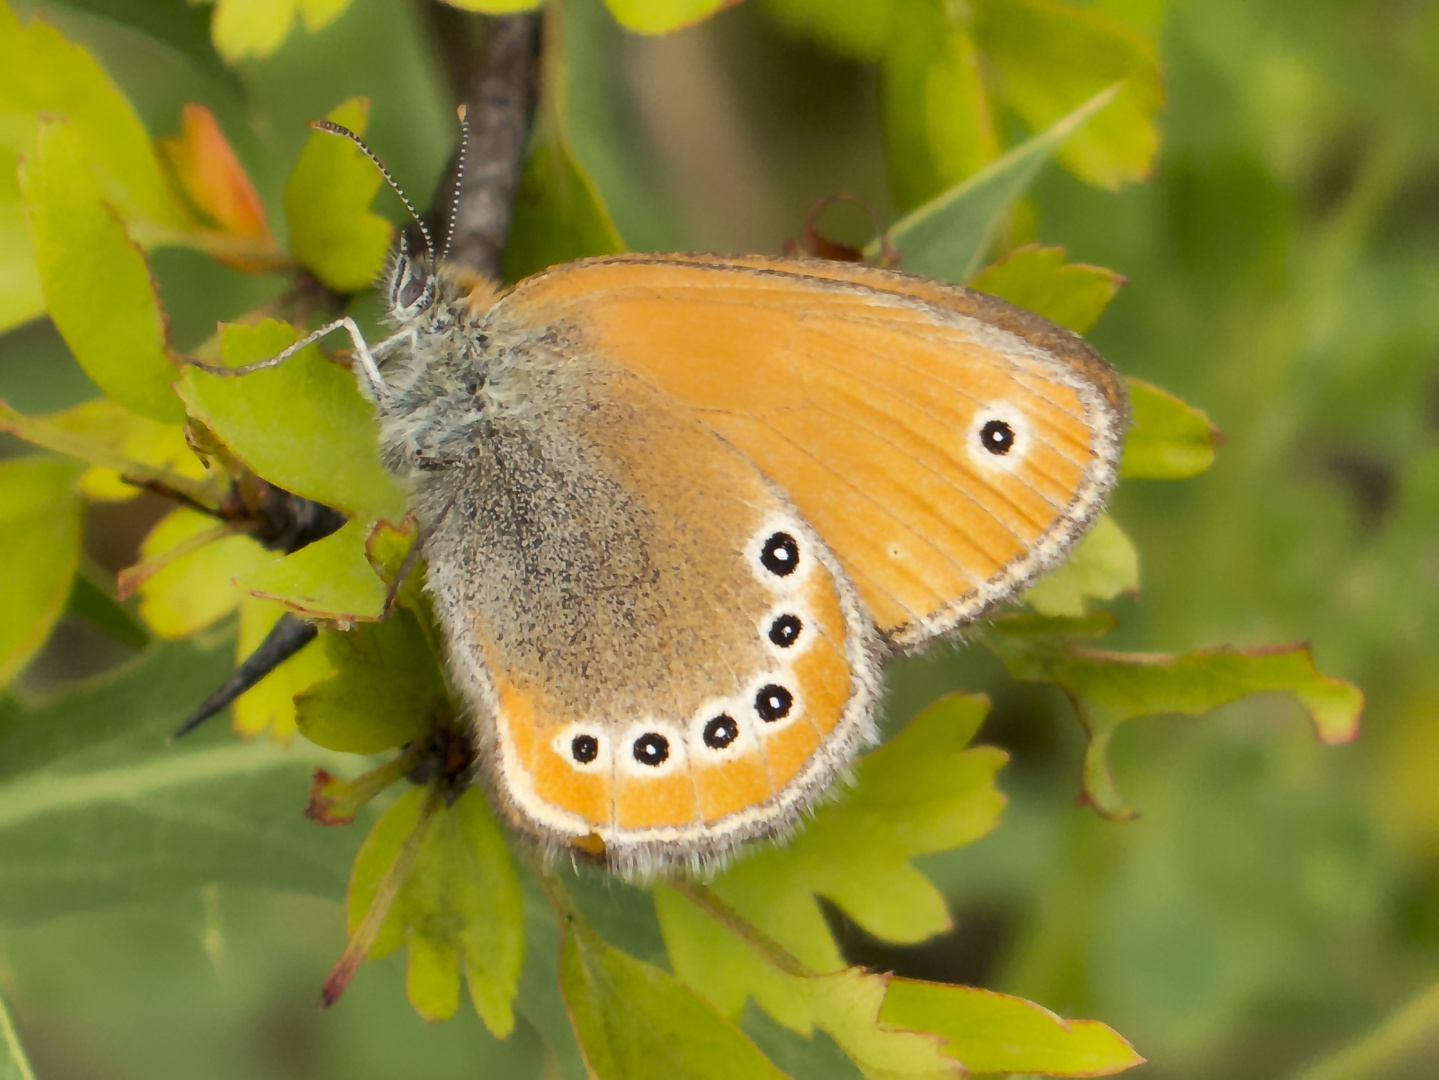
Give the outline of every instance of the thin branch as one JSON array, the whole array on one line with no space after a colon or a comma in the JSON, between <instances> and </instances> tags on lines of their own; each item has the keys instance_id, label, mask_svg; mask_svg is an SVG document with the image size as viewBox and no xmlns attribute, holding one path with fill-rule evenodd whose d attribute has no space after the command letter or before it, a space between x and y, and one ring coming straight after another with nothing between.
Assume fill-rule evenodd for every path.
<instances>
[{"instance_id":1,"label":"thin branch","mask_svg":"<svg viewBox=\"0 0 1439 1080\"><path fill-rule=\"evenodd\" d=\"M515 199L523 168L538 95L537 65L539 60L541 15L533 12L490 19L479 75L466 95L465 103L471 128L468 160L453 225L450 260L489 278L499 280ZM447 205L454 182L453 163L434 205Z\"/></svg>"}]
</instances>

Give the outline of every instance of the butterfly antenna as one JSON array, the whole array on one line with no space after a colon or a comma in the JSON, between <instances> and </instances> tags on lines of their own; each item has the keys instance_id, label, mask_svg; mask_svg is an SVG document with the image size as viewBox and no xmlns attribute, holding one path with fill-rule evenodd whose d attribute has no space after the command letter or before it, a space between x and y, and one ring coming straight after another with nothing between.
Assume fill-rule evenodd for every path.
<instances>
[{"instance_id":1,"label":"butterfly antenna","mask_svg":"<svg viewBox=\"0 0 1439 1080\"><path fill-rule=\"evenodd\" d=\"M319 130L342 136L350 140L368 157L400 199L424 236L428 256L433 267L435 263L435 251L431 234L415 208L381 160L356 133L341 125L329 120L312 120L309 125L312 129Z\"/></svg>"},{"instance_id":2,"label":"butterfly antenna","mask_svg":"<svg viewBox=\"0 0 1439 1080\"><path fill-rule=\"evenodd\" d=\"M450 251L460 205L469 139L469 131L466 106L461 104L457 111L461 126L461 136L456 171L456 178L449 218L446 229L443 248L440 257L441 264L447 259Z\"/></svg>"}]
</instances>

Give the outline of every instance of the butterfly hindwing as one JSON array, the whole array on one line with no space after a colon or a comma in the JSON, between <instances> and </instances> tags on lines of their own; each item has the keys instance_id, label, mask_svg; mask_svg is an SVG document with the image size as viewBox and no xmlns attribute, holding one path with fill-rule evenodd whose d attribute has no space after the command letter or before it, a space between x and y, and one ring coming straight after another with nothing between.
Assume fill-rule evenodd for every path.
<instances>
[{"instance_id":1,"label":"butterfly hindwing","mask_svg":"<svg viewBox=\"0 0 1439 1080\"><path fill-rule=\"evenodd\" d=\"M438 451L447 465L431 475L428 499L448 501L425 547L431 584L447 626L453 670L471 702L481 705L480 747L502 807L515 825L546 844L604 848L612 867L639 874L674 860L707 861L752 836L780 832L843 770L872 729L872 699L877 677L872 623L822 540L751 461L665 393L561 329L506 323L501 310L485 324L489 360L465 378L486 398L471 427Z\"/></svg>"}]
</instances>

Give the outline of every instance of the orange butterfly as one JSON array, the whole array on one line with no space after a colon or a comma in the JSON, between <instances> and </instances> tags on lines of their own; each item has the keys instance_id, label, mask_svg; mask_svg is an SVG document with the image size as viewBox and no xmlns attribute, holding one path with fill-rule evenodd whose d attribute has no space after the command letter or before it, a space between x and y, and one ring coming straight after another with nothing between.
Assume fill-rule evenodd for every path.
<instances>
[{"instance_id":1,"label":"orange butterfly","mask_svg":"<svg viewBox=\"0 0 1439 1080\"><path fill-rule=\"evenodd\" d=\"M400 330L371 350L348 318L323 328L259 367L272 365L336 327L349 330L379 415L383 462L408 484L455 679L469 704L489 791L513 826L547 847L597 851L626 875L715 862L748 838L784 834L873 739L882 658L916 648L994 609L1059 561L1097 515L1115 479L1128 407L1116 373L1076 335L988 295L885 269L826 261L692 255L627 255L581 260L535 275L508 290L402 247L387 281L390 314Z\"/></svg>"}]
</instances>

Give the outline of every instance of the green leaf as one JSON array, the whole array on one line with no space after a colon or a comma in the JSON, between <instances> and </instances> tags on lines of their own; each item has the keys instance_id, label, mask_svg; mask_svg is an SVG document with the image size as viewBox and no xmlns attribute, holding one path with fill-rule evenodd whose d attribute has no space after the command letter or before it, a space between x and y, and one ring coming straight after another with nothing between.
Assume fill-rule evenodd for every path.
<instances>
[{"instance_id":1,"label":"green leaf","mask_svg":"<svg viewBox=\"0 0 1439 1080\"><path fill-rule=\"evenodd\" d=\"M332 750L371 755L400 746L425 734L439 722L454 718L456 711L447 694L444 677L415 614L401 608L389 619L324 636L324 646L334 677L310 687L296 702L299 729L309 740Z\"/></svg>"},{"instance_id":2,"label":"green leaf","mask_svg":"<svg viewBox=\"0 0 1439 1080\"><path fill-rule=\"evenodd\" d=\"M244 576L239 582L240 588L256 596L281 602L291 609L309 617L347 622L378 620L385 610L386 586L366 557L366 540L375 523L366 521L351 521L336 532Z\"/></svg>"},{"instance_id":3,"label":"green leaf","mask_svg":"<svg viewBox=\"0 0 1439 1080\"><path fill-rule=\"evenodd\" d=\"M521 870L522 893L524 899L525 955L515 1008L541 1035L563 1080L590 1080L590 1074L585 1064L559 983L558 974L562 943L561 929L553 907L543 891L535 874L526 867Z\"/></svg>"},{"instance_id":4,"label":"green leaf","mask_svg":"<svg viewBox=\"0 0 1439 1080\"><path fill-rule=\"evenodd\" d=\"M1052 124L1104 89L1123 81L1117 99L1059 151L1060 161L1085 181L1114 189L1126 180L1146 179L1159 144L1154 115L1163 103L1164 93L1155 47L1144 35L1101 13L1058 0L975 0L972 30L982 51L998 72L1006 102L1034 131Z\"/></svg>"},{"instance_id":5,"label":"green leaf","mask_svg":"<svg viewBox=\"0 0 1439 1080\"><path fill-rule=\"evenodd\" d=\"M900 210L910 210L970 176L999 156L1001 149L981 57L969 32L950 19L944 5L908 3L897 8L890 27L891 40L882 66L881 96L891 193Z\"/></svg>"},{"instance_id":6,"label":"green leaf","mask_svg":"<svg viewBox=\"0 0 1439 1080\"><path fill-rule=\"evenodd\" d=\"M671 975L607 945L576 910L564 912L565 933L559 968L562 989L591 1074L598 1080L670 1080L674 1078L728 1080L751 1078L782 1080L783 1074L765 1058L751 1040L717 1013L708 1002Z\"/></svg>"},{"instance_id":7,"label":"green leaf","mask_svg":"<svg viewBox=\"0 0 1439 1080\"><path fill-rule=\"evenodd\" d=\"M888 978L850 967L818 976L783 970L723 923L698 908L669 886L657 885L654 898L676 973L725 1015L737 1018L750 995L781 1025L809 1039L817 1028L824 1031L867 1076L879 1080L955 1077L956 1071L941 1051L941 1039L920 1032L896 1030L879 1022Z\"/></svg>"},{"instance_id":8,"label":"green leaf","mask_svg":"<svg viewBox=\"0 0 1439 1080\"><path fill-rule=\"evenodd\" d=\"M391 224L369 208L384 180L379 171L351 141L319 130L312 134L286 186L284 205L289 226L291 250L295 260L337 293L354 293L368 288L381 270L391 242ZM368 116L368 100L352 97L328 114L328 119L362 135Z\"/></svg>"},{"instance_id":9,"label":"green leaf","mask_svg":"<svg viewBox=\"0 0 1439 1080\"><path fill-rule=\"evenodd\" d=\"M243 91L243 86L228 69L212 45L210 31L210 12L186 0L63 0L64 5L95 14L130 27L143 34L163 42L197 64L208 76L222 81L236 91Z\"/></svg>"},{"instance_id":10,"label":"green leaf","mask_svg":"<svg viewBox=\"0 0 1439 1080\"><path fill-rule=\"evenodd\" d=\"M792 32L806 35L822 43L834 51L859 60L878 61L884 54L890 38L891 28L899 3L895 0L763 0L763 11Z\"/></svg>"},{"instance_id":11,"label":"green leaf","mask_svg":"<svg viewBox=\"0 0 1439 1080\"><path fill-rule=\"evenodd\" d=\"M732 6L740 0L606 0L607 6L616 20L627 29L642 34L652 35L667 34L702 21L721 9Z\"/></svg>"},{"instance_id":12,"label":"green leaf","mask_svg":"<svg viewBox=\"0 0 1439 1080\"><path fill-rule=\"evenodd\" d=\"M80 559L83 506L73 489L79 469L72 463L47 457L27 457L0 462L0 562L8 568L4 604L0 611L0 687L10 684L44 643L65 607Z\"/></svg>"},{"instance_id":13,"label":"green leaf","mask_svg":"<svg viewBox=\"0 0 1439 1080\"><path fill-rule=\"evenodd\" d=\"M40 126L35 152L21 163L19 176L38 268L51 318L85 371L106 394L128 408L159 421L174 422L183 419L183 409L170 387L179 374L169 354L164 319L145 258L104 200L100 184L92 174L77 130L66 121L46 120Z\"/></svg>"},{"instance_id":14,"label":"green leaf","mask_svg":"<svg viewBox=\"0 0 1439 1080\"><path fill-rule=\"evenodd\" d=\"M968 179L907 214L889 230L889 239L902 256L904 270L958 283L967 281L983 264L984 258L1010 207L1058 148L1115 97L1118 88L1110 88L1095 96L1044 131L1036 135ZM875 239L865 250L866 258L873 260L880 256L880 242Z\"/></svg>"},{"instance_id":15,"label":"green leaf","mask_svg":"<svg viewBox=\"0 0 1439 1080\"><path fill-rule=\"evenodd\" d=\"M1092 327L1125 282L1123 276L1106 269L1081 263L1065 264L1065 248L1027 245L1011 251L997 262L987 267L968 282L972 288L998 296L1020 307L1025 308L1077 333L1085 333Z\"/></svg>"},{"instance_id":16,"label":"green leaf","mask_svg":"<svg viewBox=\"0 0 1439 1080\"><path fill-rule=\"evenodd\" d=\"M158 636L172 640L186 637L218 621L236 608L242 595L237 578L278 557L252 538L227 532L226 527L207 515L182 507L169 513L157 523L141 544L141 564L121 574L122 593L134 589L140 596L139 612L143 620Z\"/></svg>"},{"instance_id":17,"label":"green leaf","mask_svg":"<svg viewBox=\"0 0 1439 1080\"><path fill-rule=\"evenodd\" d=\"M209 883L275 888L340 899L358 836L313 827L300 813L311 769L320 764L348 776L357 761L302 744L285 752L266 742L239 743L221 729L204 729L171 746L165 741L192 709L229 674L233 654L228 640L206 650L189 645L157 645L119 668L75 686L28 710L13 699L0 700L0 897L0 925L38 921L124 903L170 899Z\"/></svg>"},{"instance_id":18,"label":"green leaf","mask_svg":"<svg viewBox=\"0 0 1439 1080\"><path fill-rule=\"evenodd\" d=\"M1026 1000L981 989L895 978L890 981L879 1019L890 1026L934 1032L947 1040L942 1052L960 1062L969 1074L1018 1073L1084 1077L1110 1075L1145 1062L1126 1041L1103 1023L1090 1020L1065 1020Z\"/></svg>"},{"instance_id":19,"label":"green leaf","mask_svg":"<svg viewBox=\"0 0 1439 1080\"><path fill-rule=\"evenodd\" d=\"M1004 800L993 781L1005 754L990 747L965 749L988 708L984 698L955 696L941 699L910 722L900 734L858 762L855 787L835 802L824 805L786 848L766 847L743 859L714 881L714 891L813 970L828 973L844 966L817 902L816 893L834 902L869 932L891 942L919 942L952 926L943 896L909 861L916 856L963 846L995 828Z\"/></svg>"},{"instance_id":20,"label":"green leaf","mask_svg":"<svg viewBox=\"0 0 1439 1080\"><path fill-rule=\"evenodd\" d=\"M504 274L507 281L517 281L546 268L582 257L624 251L625 246L595 185L576 155L568 129L566 100L569 72L563 51L563 34L547 35L544 62L545 84L528 158L516 197L514 216L504 255Z\"/></svg>"},{"instance_id":21,"label":"green leaf","mask_svg":"<svg viewBox=\"0 0 1439 1080\"><path fill-rule=\"evenodd\" d=\"M210 32L216 49L230 64L245 59L266 57L274 53L289 35L298 11L307 29L312 32L325 26L349 6L351 0L217 0Z\"/></svg>"},{"instance_id":22,"label":"green leaf","mask_svg":"<svg viewBox=\"0 0 1439 1080\"><path fill-rule=\"evenodd\" d=\"M83 564L75 576L65 607L66 614L82 619L114 641L136 652L147 646L152 639L144 624L125 607L121 605L107 588L92 578L91 573Z\"/></svg>"},{"instance_id":23,"label":"green leaf","mask_svg":"<svg viewBox=\"0 0 1439 1080\"><path fill-rule=\"evenodd\" d=\"M77 156L103 192L103 198L125 222L140 221L182 229L192 224L172 195L145 129L128 101L89 53L37 18L23 24L7 6L0 2L0 118L0 175L10 174L16 154L31 155L37 151L39 128L55 121L41 121L42 116L67 118L82 149Z\"/></svg>"},{"instance_id":24,"label":"green leaf","mask_svg":"<svg viewBox=\"0 0 1439 1080\"><path fill-rule=\"evenodd\" d=\"M259 683L238 697L232 705L232 726L237 733L249 737L268 730L273 741L284 744L293 736L297 725L296 695L333 676L333 669L327 657L324 644L318 639L309 643L268 673ZM244 595L239 602L240 619L236 650L237 665L255 651L285 612L285 605Z\"/></svg>"},{"instance_id":25,"label":"green leaf","mask_svg":"<svg viewBox=\"0 0 1439 1080\"><path fill-rule=\"evenodd\" d=\"M518 987L524 948L523 904L518 876L501 827L493 818L482 791L472 786L450 805L442 805L429 824L410 874L399 890L369 954L378 959L407 944L407 994L414 1008L429 1021L449 1018L458 1006L462 971L475 1009L493 1034L504 1038L513 1028L512 1004ZM429 791L416 787L406 792L383 816L366 839L355 862L347 905L350 934L355 934L403 842L417 827Z\"/></svg>"},{"instance_id":26,"label":"green leaf","mask_svg":"<svg viewBox=\"0 0 1439 1080\"><path fill-rule=\"evenodd\" d=\"M1085 598L1113 599L1123 593L1137 592L1139 585L1139 560L1137 551L1127 536L1111 518L1106 515L1099 517L1077 544L1066 561L1054 570L1045 575L1019 598L1042 615L1080 617L1085 615Z\"/></svg>"},{"instance_id":27,"label":"green leaf","mask_svg":"<svg viewBox=\"0 0 1439 1080\"><path fill-rule=\"evenodd\" d=\"M307 347L276 367L236 377L217 376L190 367L177 388L191 414L212 431L257 474L285 490L333 506L355 516L403 519L406 499L396 483L378 462L375 408L361 395L353 375L327 360L317 347ZM266 319L253 327L227 323L220 332L224 363L234 368L274 356L299 338L290 325Z\"/></svg>"},{"instance_id":28,"label":"green leaf","mask_svg":"<svg viewBox=\"0 0 1439 1080\"><path fill-rule=\"evenodd\" d=\"M30 1065L15 1029L4 1000L0 997L0 1080L35 1080L35 1075Z\"/></svg>"},{"instance_id":29,"label":"green leaf","mask_svg":"<svg viewBox=\"0 0 1439 1080\"><path fill-rule=\"evenodd\" d=\"M1217 448L1223 441L1223 434L1213 424L1205 411L1188 405L1174 395L1139 379L1127 378L1127 382L1133 421L1127 435L1120 472L1124 478L1183 479L1207 470L1213 463Z\"/></svg>"},{"instance_id":30,"label":"green leaf","mask_svg":"<svg viewBox=\"0 0 1439 1080\"><path fill-rule=\"evenodd\" d=\"M1107 759L1107 750L1118 725L1138 717L1174 713L1193 718L1254 693L1292 693L1308 714L1321 741L1332 745L1355 739L1365 696L1350 682L1318 673L1307 647L1293 645L1244 650L1224 648L1181 654L1144 654L1104 652L1068 643L1012 634L1006 620L996 620L983 640L1000 656L1010 674L1019 681L1057 684L1070 696L1090 736L1084 769L1084 797L1101 813L1114 819L1134 816L1118 793Z\"/></svg>"}]
</instances>

